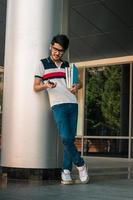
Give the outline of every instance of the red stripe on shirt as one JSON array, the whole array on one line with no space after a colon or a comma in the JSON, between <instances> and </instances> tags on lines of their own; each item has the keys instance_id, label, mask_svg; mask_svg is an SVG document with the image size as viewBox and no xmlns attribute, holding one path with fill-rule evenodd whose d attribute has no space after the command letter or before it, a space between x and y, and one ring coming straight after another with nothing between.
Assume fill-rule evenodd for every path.
<instances>
[{"instance_id":1,"label":"red stripe on shirt","mask_svg":"<svg viewBox=\"0 0 133 200\"><path fill-rule=\"evenodd\" d=\"M52 73L45 74L43 75L43 79L45 79L57 77L64 77L65 79L66 75L64 72L50 72Z\"/></svg>"}]
</instances>

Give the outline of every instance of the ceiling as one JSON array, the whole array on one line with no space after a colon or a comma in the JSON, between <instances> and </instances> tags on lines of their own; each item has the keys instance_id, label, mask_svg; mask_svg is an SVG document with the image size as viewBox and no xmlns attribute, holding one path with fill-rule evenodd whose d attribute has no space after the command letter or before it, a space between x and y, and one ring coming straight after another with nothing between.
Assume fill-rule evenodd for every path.
<instances>
[{"instance_id":1,"label":"ceiling","mask_svg":"<svg viewBox=\"0 0 133 200\"><path fill-rule=\"evenodd\" d=\"M133 55L133 0L70 0L69 30L70 42L70 61L74 62L106 58L121 56Z\"/></svg>"},{"instance_id":2,"label":"ceiling","mask_svg":"<svg viewBox=\"0 0 133 200\"><path fill-rule=\"evenodd\" d=\"M71 62L75 62L82 61L91 60L121 56L133 55L133 0L70 0L69 21L69 26L70 48L70 58ZM4 55L5 28L6 8L6 0L0 0L0 65L3 65Z\"/></svg>"}]
</instances>

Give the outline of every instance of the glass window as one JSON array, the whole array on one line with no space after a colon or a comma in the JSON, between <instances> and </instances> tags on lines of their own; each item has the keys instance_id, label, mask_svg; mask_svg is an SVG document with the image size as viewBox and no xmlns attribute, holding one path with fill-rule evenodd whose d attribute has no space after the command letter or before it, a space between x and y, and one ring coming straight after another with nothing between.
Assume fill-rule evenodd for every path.
<instances>
[{"instance_id":1,"label":"glass window","mask_svg":"<svg viewBox=\"0 0 133 200\"><path fill-rule=\"evenodd\" d=\"M133 138L131 141L131 158L133 158Z\"/></svg>"},{"instance_id":2,"label":"glass window","mask_svg":"<svg viewBox=\"0 0 133 200\"><path fill-rule=\"evenodd\" d=\"M131 89L132 93L131 91L132 95L131 93L132 97L132 103L131 108L132 106L131 110L131 114L132 112L131 117L131 127L132 125L131 130L131 134L133 138L133 69L132 70L132 77L131 86L132 88ZM133 68L133 64L132 63L132 68Z\"/></svg>"},{"instance_id":3,"label":"glass window","mask_svg":"<svg viewBox=\"0 0 133 200\"><path fill-rule=\"evenodd\" d=\"M77 148L77 149L81 154L82 148L82 139L77 137L75 140L75 144Z\"/></svg>"},{"instance_id":4,"label":"glass window","mask_svg":"<svg viewBox=\"0 0 133 200\"><path fill-rule=\"evenodd\" d=\"M84 149L83 147L84 152L84 156L95 156L112 157L123 157L127 158L128 156L128 140L126 139L90 139L84 138Z\"/></svg>"},{"instance_id":5,"label":"glass window","mask_svg":"<svg viewBox=\"0 0 133 200\"><path fill-rule=\"evenodd\" d=\"M129 63L124 65L120 65L94 68L87 68L85 74L85 87L86 85L85 92L85 116L84 127L85 135L90 136L128 136L129 116L129 81L130 67Z\"/></svg>"}]
</instances>

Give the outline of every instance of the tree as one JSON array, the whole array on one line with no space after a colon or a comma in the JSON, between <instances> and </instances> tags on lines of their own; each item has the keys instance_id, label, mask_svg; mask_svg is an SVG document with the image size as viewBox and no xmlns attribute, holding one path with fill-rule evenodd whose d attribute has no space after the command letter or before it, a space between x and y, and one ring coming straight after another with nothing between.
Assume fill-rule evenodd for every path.
<instances>
[{"instance_id":1,"label":"tree","mask_svg":"<svg viewBox=\"0 0 133 200\"><path fill-rule=\"evenodd\" d=\"M120 129L120 94L121 74L121 67L119 66L112 66L108 67L105 67L100 70L98 69L91 69L87 75L86 98L86 104L87 108L85 112L88 120L87 121L87 125L89 128L89 130L95 129L94 133L98 128L98 132L100 132L99 128L107 134L109 130L112 131L118 132Z\"/></svg>"},{"instance_id":2,"label":"tree","mask_svg":"<svg viewBox=\"0 0 133 200\"><path fill-rule=\"evenodd\" d=\"M116 129L117 131L120 127L120 93L121 75L121 67L119 66L113 66L106 68L106 69L104 73L105 77L104 90L102 94L101 108L103 115L104 118L107 124L111 129Z\"/></svg>"},{"instance_id":3,"label":"tree","mask_svg":"<svg viewBox=\"0 0 133 200\"><path fill-rule=\"evenodd\" d=\"M102 118L101 105L101 101L103 90L103 88L104 78L102 73L96 70L93 73L89 74L88 75L88 81L86 89L86 99L87 111L87 115L89 126L94 128L95 127L100 126L98 125L102 123Z\"/></svg>"}]
</instances>

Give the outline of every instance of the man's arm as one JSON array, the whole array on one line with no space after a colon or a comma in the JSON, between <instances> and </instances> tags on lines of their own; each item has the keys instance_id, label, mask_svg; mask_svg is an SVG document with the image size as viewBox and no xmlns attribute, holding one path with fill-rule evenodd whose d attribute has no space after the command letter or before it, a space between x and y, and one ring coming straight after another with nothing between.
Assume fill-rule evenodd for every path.
<instances>
[{"instance_id":1,"label":"man's arm","mask_svg":"<svg viewBox=\"0 0 133 200\"><path fill-rule=\"evenodd\" d=\"M82 83L80 75L78 77L78 83L74 84L70 90L71 92L75 94L76 92L77 94L78 90L82 88Z\"/></svg>"},{"instance_id":2,"label":"man's arm","mask_svg":"<svg viewBox=\"0 0 133 200\"><path fill-rule=\"evenodd\" d=\"M52 88L56 87L56 83L52 84L54 83L51 84L51 82L47 81L44 83L43 83L41 78L36 78L35 77L34 82L33 88L35 92L43 91L44 90L48 88Z\"/></svg>"},{"instance_id":3,"label":"man's arm","mask_svg":"<svg viewBox=\"0 0 133 200\"><path fill-rule=\"evenodd\" d=\"M81 89L83 85L81 80L79 79L77 86L79 88L77 89Z\"/></svg>"}]
</instances>

